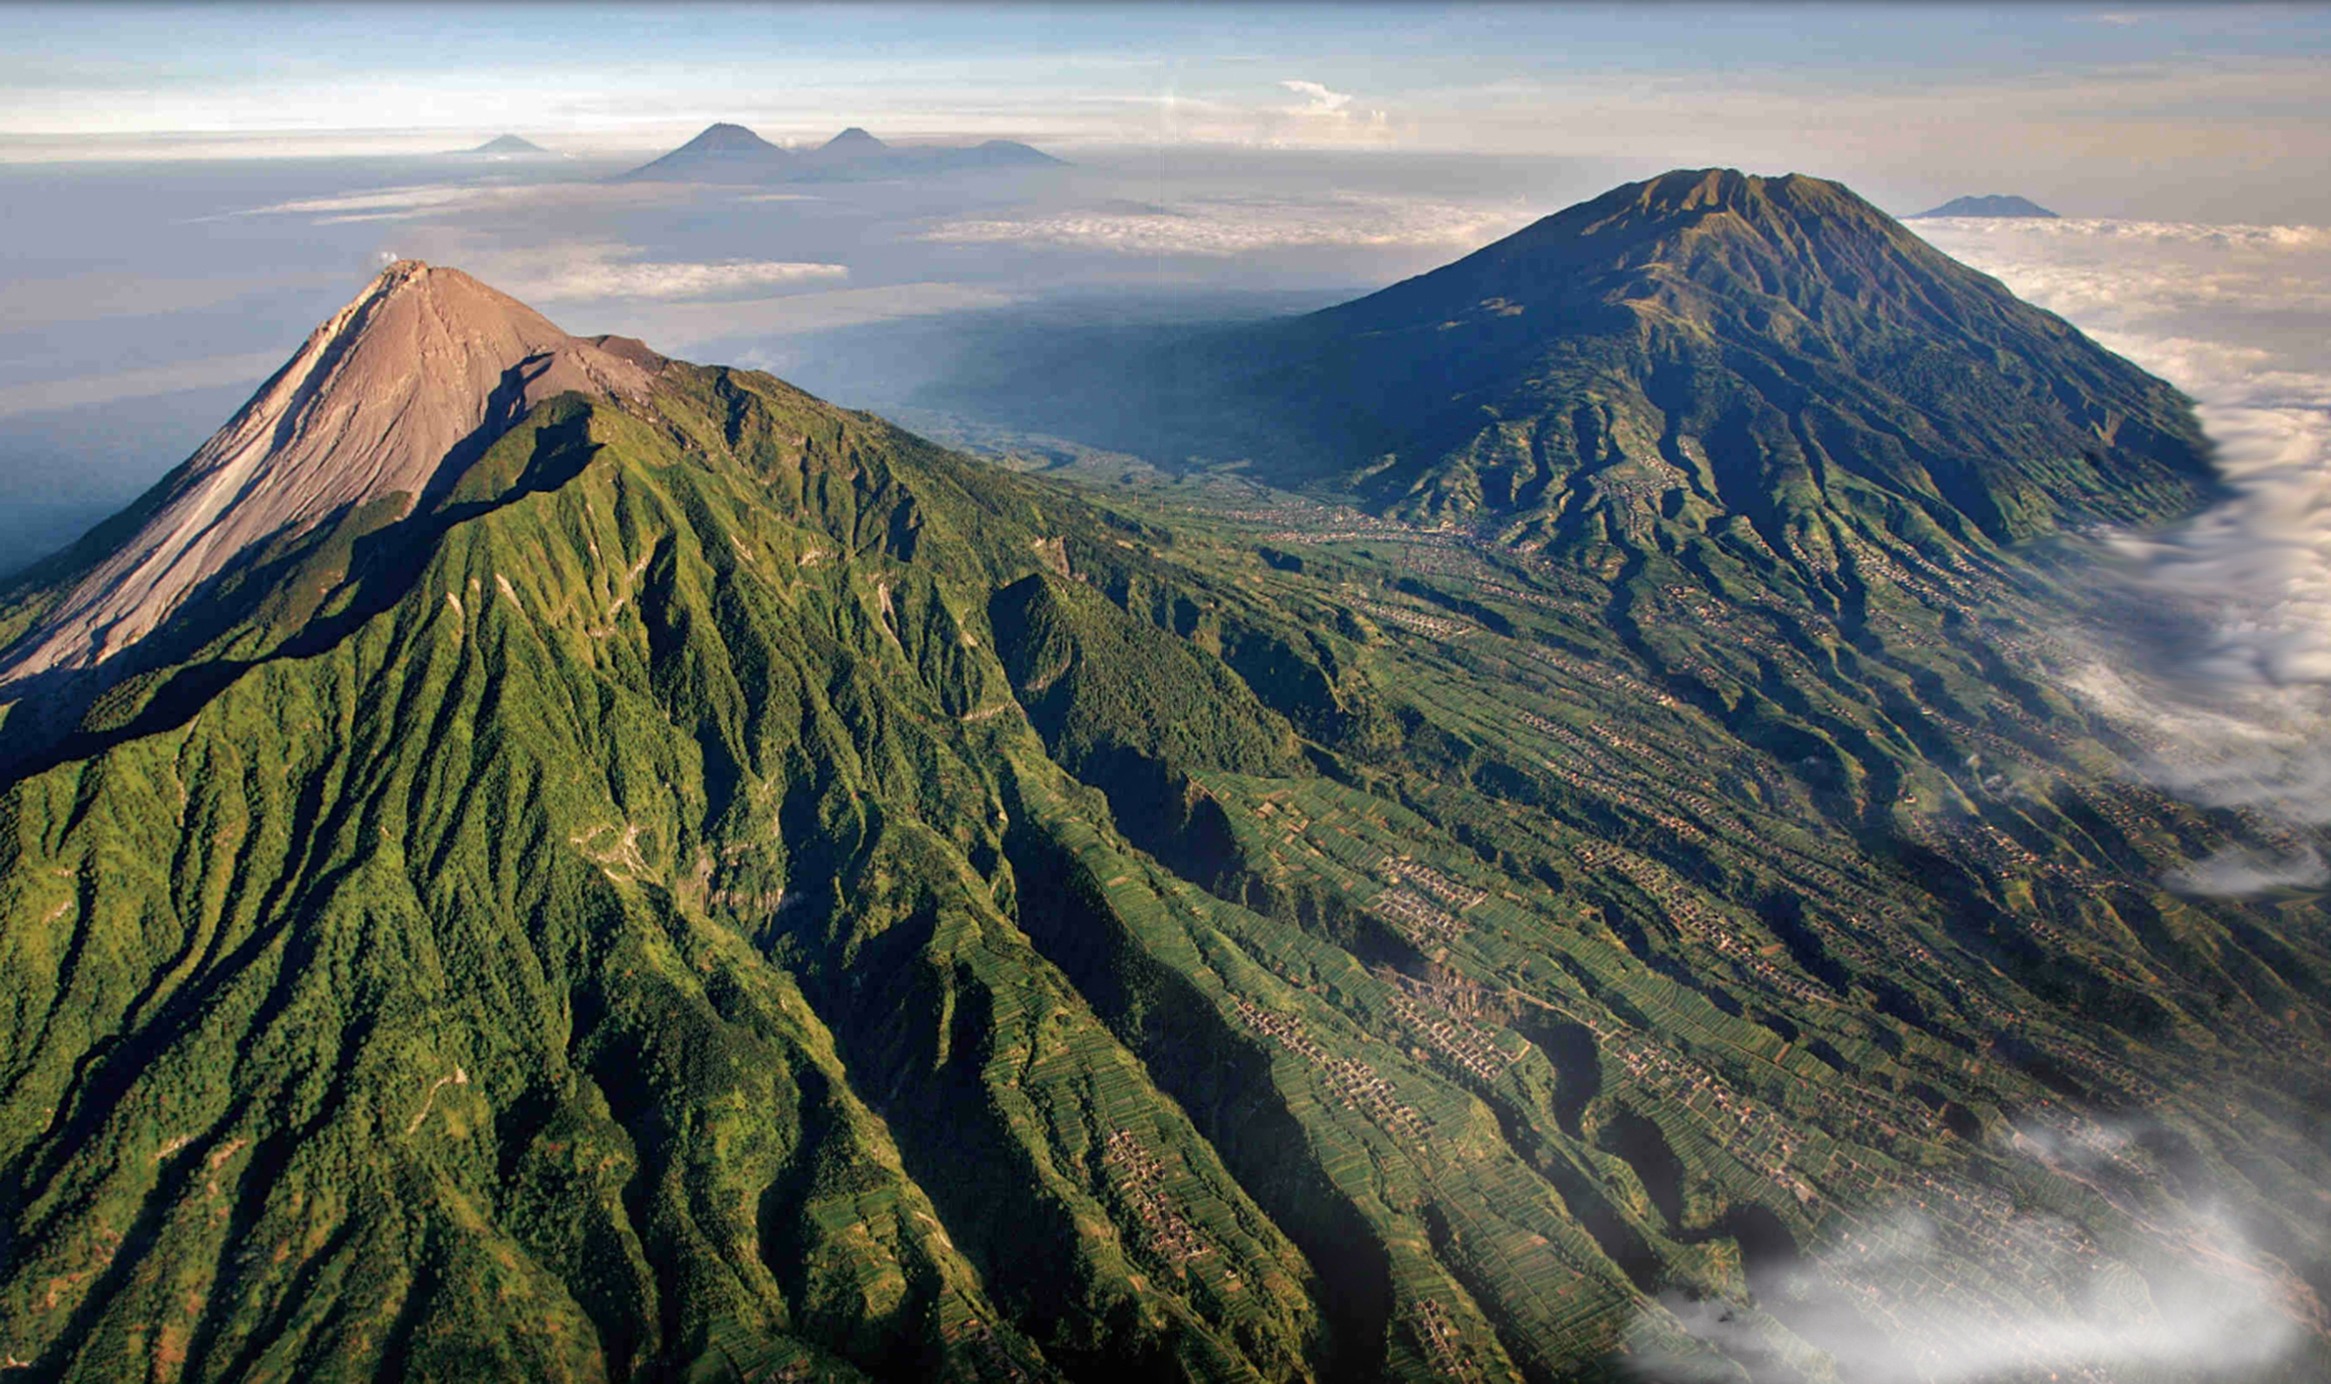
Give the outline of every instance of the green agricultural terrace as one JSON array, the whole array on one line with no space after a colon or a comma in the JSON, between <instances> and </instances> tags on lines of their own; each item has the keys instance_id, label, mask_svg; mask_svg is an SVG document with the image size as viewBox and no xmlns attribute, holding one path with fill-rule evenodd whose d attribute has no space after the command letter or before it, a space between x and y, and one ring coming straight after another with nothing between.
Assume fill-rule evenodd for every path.
<instances>
[{"instance_id":1,"label":"green agricultural terrace","mask_svg":"<svg viewBox=\"0 0 2331 1384\"><path fill-rule=\"evenodd\" d=\"M454 270L394 265L203 451L125 514L0 597L0 1379L112 1381L988 1379L1865 1381L1983 1330L2015 1361L2064 1316L2145 1340L2233 1320L2289 1384L2329 1377L2331 965L2318 892L2196 898L2162 877L2228 844L2289 845L2271 818L2178 802L2121 772L2138 748L2056 689L2048 613L2075 594L2066 529L2182 513L2210 491L2202 437L2184 398L1825 182L1692 172L1625 187L1373 299L1253 333L1159 395L1204 389L1253 464L1108 487L959 454L751 371L684 364L618 338L573 339ZM371 433L365 413L455 308L453 352ZM344 490L350 446L420 468ZM2097 1359L2081 1381L2185 1378ZM1298 451L1265 451L1324 412L1342 420Z\"/></svg>"}]
</instances>

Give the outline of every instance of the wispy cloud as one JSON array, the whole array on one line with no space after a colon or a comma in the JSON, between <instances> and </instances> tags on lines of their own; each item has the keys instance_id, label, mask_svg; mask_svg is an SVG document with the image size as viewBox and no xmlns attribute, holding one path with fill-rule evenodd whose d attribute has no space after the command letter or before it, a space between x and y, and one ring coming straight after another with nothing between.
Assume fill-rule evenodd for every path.
<instances>
[{"instance_id":1,"label":"wispy cloud","mask_svg":"<svg viewBox=\"0 0 2331 1384\"><path fill-rule=\"evenodd\" d=\"M395 187L360 193L284 201L253 208L239 214L251 216L302 215L318 218L320 224L409 219L470 207L500 195L506 197L511 190L451 184Z\"/></svg>"},{"instance_id":2,"label":"wispy cloud","mask_svg":"<svg viewBox=\"0 0 2331 1384\"><path fill-rule=\"evenodd\" d=\"M2106 345L2176 383L2198 401L2227 497L2167 531L2114 538L2123 590L2149 618L2134 626L2067 631L2077 655L2064 680L2087 704L2149 748L2140 770L2166 788L2200 804L2259 809L2299 825L2331 822L2331 332L2331 231L2311 226L2162 223L1974 222L1920 224L1921 234L2041 305L2062 312ZM2189 865L2183 887L2216 894L2302 881L2320 861L2288 855L2274 870L2251 858ZM2162 626L2161 612L2182 612L2184 620Z\"/></svg>"},{"instance_id":3,"label":"wispy cloud","mask_svg":"<svg viewBox=\"0 0 2331 1384\"><path fill-rule=\"evenodd\" d=\"M207 357L160 367L0 387L0 417L78 407L203 388L259 383L283 364L289 352L265 352Z\"/></svg>"},{"instance_id":4,"label":"wispy cloud","mask_svg":"<svg viewBox=\"0 0 2331 1384\"><path fill-rule=\"evenodd\" d=\"M639 247L612 242L569 242L499 251L481 257L487 278L521 300L553 303L576 300L641 299L678 301L765 296L772 290L838 283L849 276L845 265L817 262L729 260L706 262L648 260Z\"/></svg>"},{"instance_id":5,"label":"wispy cloud","mask_svg":"<svg viewBox=\"0 0 2331 1384\"><path fill-rule=\"evenodd\" d=\"M1801 1357L1807 1344L1831 1358L1835 1378L1861 1384L1998 1384L2005 1380L2118 1378L2245 1379L2290 1359L2302 1337L2301 1320L2321 1311L2306 1288L2249 1242L2232 1218L2213 1207L2157 1199L2132 1218L2143 1239L2103 1241L2076 1223L1994 1191L1930 1187L1893 1205L1839 1219L1831 1244L1758 1286L1754 1303L1669 1296L1637 1323L1633 1370L1655 1384L1684 1384L1737 1375L1710 1369L1706 1357L1662 1345L1668 1322L1733 1360L1756 1363L1796 1354L1787 1377L1825 1377ZM2077 1118L2064 1130L2029 1128L2011 1141L2025 1177L2054 1175L2077 1183L2142 1175L2128 1158L2129 1130Z\"/></svg>"},{"instance_id":6,"label":"wispy cloud","mask_svg":"<svg viewBox=\"0 0 2331 1384\"><path fill-rule=\"evenodd\" d=\"M2305 846L2281 857L2233 847L2166 874L2164 883L2183 892L2206 896L2241 897L2285 887L2313 887L2331 880L2331 864L2312 846Z\"/></svg>"},{"instance_id":7,"label":"wispy cloud","mask_svg":"<svg viewBox=\"0 0 2331 1384\"><path fill-rule=\"evenodd\" d=\"M1530 209L1418 199L1343 197L1331 200L1205 199L1167 206L1099 208L1015 218L985 218L953 220L924 233L923 239L942 242L1034 244L1135 254L1222 257L1301 247L1475 246L1508 233L1534 218Z\"/></svg>"},{"instance_id":8,"label":"wispy cloud","mask_svg":"<svg viewBox=\"0 0 2331 1384\"><path fill-rule=\"evenodd\" d=\"M1291 122L1294 130L1276 132L1276 142L1287 142L1290 133L1298 140L1342 142L1384 142L1392 135L1388 113L1382 109L1364 109L1356 105L1354 94L1332 90L1322 83L1301 79L1281 79L1279 86L1305 99L1301 105L1284 108L1281 113Z\"/></svg>"},{"instance_id":9,"label":"wispy cloud","mask_svg":"<svg viewBox=\"0 0 2331 1384\"><path fill-rule=\"evenodd\" d=\"M836 285L849 279L849 267L831 262L740 259L659 259L644 247L618 241L577 238L536 243L514 242L473 229L456 227L417 237L421 244L398 247L419 257L463 270L521 301L545 307L575 302L623 300L677 302L747 299ZM381 250L382 262L398 256L398 250Z\"/></svg>"},{"instance_id":10,"label":"wispy cloud","mask_svg":"<svg viewBox=\"0 0 2331 1384\"><path fill-rule=\"evenodd\" d=\"M1292 109L1290 114L1324 116L1344 116L1353 99L1352 95L1333 91L1321 83L1297 79L1283 79L1279 84L1285 89L1307 98L1306 104Z\"/></svg>"},{"instance_id":11,"label":"wispy cloud","mask_svg":"<svg viewBox=\"0 0 2331 1384\"><path fill-rule=\"evenodd\" d=\"M395 186L320 197L285 200L226 214L230 216L307 216L324 225L446 217L462 214L531 213L673 203L695 195L692 189L665 184L611 183L572 180L534 183L441 183Z\"/></svg>"},{"instance_id":12,"label":"wispy cloud","mask_svg":"<svg viewBox=\"0 0 2331 1384\"><path fill-rule=\"evenodd\" d=\"M660 350L681 351L709 342L777 338L898 319L1001 307L1013 302L1012 295L989 287L945 282L918 282L853 289L834 289L735 301L627 305L615 326L586 324L589 330L616 330L642 338ZM748 353L742 363L751 364L756 357Z\"/></svg>"}]
</instances>

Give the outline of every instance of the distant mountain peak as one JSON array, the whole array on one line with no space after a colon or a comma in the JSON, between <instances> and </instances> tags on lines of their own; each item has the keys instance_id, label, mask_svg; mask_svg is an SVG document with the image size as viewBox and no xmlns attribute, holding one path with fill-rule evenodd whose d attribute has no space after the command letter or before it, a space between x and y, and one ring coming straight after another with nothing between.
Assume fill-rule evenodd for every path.
<instances>
[{"instance_id":1,"label":"distant mountain peak","mask_svg":"<svg viewBox=\"0 0 2331 1384\"><path fill-rule=\"evenodd\" d=\"M604 397L645 393L651 373L638 354L571 337L537 312L460 271L409 259L388 264L352 301L319 326L287 364L217 433L147 497L145 522L18 643L0 666L0 684L52 669L100 664L142 638L201 587L267 546L385 501L405 513L454 478L465 463L535 402L570 390Z\"/></svg>"},{"instance_id":2,"label":"distant mountain peak","mask_svg":"<svg viewBox=\"0 0 2331 1384\"><path fill-rule=\"evenodd\" d=\"M735 153L782 152L780 148L741 124L718 122L710 125L681 147L680 152L713 153Z\"/></svg>"},{"instance_id":3,"label":"distant mountain peak","mask_svg":"<svg viewBox=\"0 0 2331 1384\"><path fill-rule=\"evenodd\" d=\"M796 156L740 124L716 121L681 146L641 166L618 176L618 180L661 181L757 181L776 176L792 164Z\"/></svg>"},{"instance_id":4,"label":"distant mountain peak","mask_svg":"<svg viewBox=\"0 0 2331 1384\"><path fill-rule=\"evenodd\" d=\"M471 154L482 155L543 155L549 152L538 145L517 135L505 133L489 140L467 151Z\"/></svg>"},{"instance_id":5,"label":"distant mountain peak","mask_svg":"<svg viewBox=\"0 0 2331 1384\"><path fill-rule=\"evenodd\" d=\"M814 148L792 152L766 141L741 125L714 124L685 145L619 177L624 180L759 183L791 181L843 181L1059 165L1063 162L1026 145L1006 140L991 140L972 146L918 145L903 148L892 146L861 127L851 126Z\"/></svg>"},{"instance_id":6,"label":"distant mountain peak","mask_svg":"<svg viewBox=\"0 0 2331 1384\"><path fill-rule=\"evenodd\" d=\"M2021 196L1994 194L1978 196L1960 196L1939 206L1914 214L1910 219L1957 217L2059 219L2058 214Z\"/></svg>"},{"instance_id":7,"label":"distant mountain peak","mask_svg":"<svg viewBox=\"0 0 2331 1384\"><path fill-rule=\"evenodd\" d=\"M1066 166L1067 161L1046 153L1024 142L1005 139L989 139L971 147L966 153L978 157L990 166Z\"/></svg>"}]
</instances>

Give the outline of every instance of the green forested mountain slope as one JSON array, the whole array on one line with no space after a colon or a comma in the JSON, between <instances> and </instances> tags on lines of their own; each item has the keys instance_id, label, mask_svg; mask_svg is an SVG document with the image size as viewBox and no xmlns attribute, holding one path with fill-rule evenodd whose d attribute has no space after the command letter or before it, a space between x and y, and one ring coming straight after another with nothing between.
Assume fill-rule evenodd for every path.
<instances>
[{"instance_id":1,"label":"green forested mountain slope","mask_svg":"<svg viewBox=\"0 0 2331 1384\"><path fill-rule=\"evenodd\" d=\"M1049 519L1034 496L972 484L967 465L763 380L673 366L651 413L562 399L499 440L449 502L479 510L445 532L422 568L357 573L403 592L329 649L260 660L170 730L131 738L16 784L9 808L9 1348L41 1369L107 1379L157 1363L195 1375L576 1376L846 1361L877 1374L1042 1372L1102 1350L1210 1376L1294 1367L1319 1333L1305 1262L1011 922L996 748L1009 698L964 593L1036 564ZM1194 1269L1147 1261L1127 1169L1146 1172L1212 1250ZM510 487L549 466L571 477L550 492Z\"/></svg>"},{"instance_id":2,"label":"green forested mountain slope","mask_svg":"<svg viewBox=\"0 0 2331 1384\"><path fill-rule=\"evenodd\" d=\"M1975 541L2024 537L2066 525L2163 517L2187 508L2210 484L2201 437L2177 392L1940 252L1841 185L1809 177L1676 170L1568 208L1456 262L1361 299L1303 317L1116 347L1077 336L976 363L933 395L1043 430L1165 458L1241 459L1272 484L1326 484L1427 520L1497 517L1553 537L1611 499L1677 474L1695 504L1736 514L1770 540L1826 509L1889 528L1937 526Z\"/></svg>"},{"instance_id":3,"label":"green forested mountain slope","mask_svg":"<svg viewBox=\"0 0 2331 1384\"><path fill-rule=\"evenodd\" d=\"M656 361L645 394L565 393L533 405L426 504L349 516L263 556L266 588L208 606L118 670L11 688L0 856L0 1352L29 1379L1624 1378L1854 1380L1975 1320L2028 1347L2105 1295L2126 1333L2181 1329L2193 1298L2273 1347L2275 1379L2321 1372L2330 1163L2315 1136L2331 965L2308 900L2192 901L2158 884L2163 868L2264 827L2186 808L2111 777L2113 743L2029 674L2008 550L1915 528L1887 553L1808 513L1778 549L1655 487L1576 543L1425 527L1214 486L1108 498L991 469L755 374ZM13 633L38 622L69 570L17 588Z\"/></svg>"},{"instance_id":4,"label":"green forested mountain slope","mask_svg":"<svg viewBox=\"0 0 2331 1384\"><path fill-rule=\"evenodd\" d=\"M2207 481L2200 439L2176 392L1932 248L1839 185L1801 176L1762 178L1711 170L1663 175L1569 209L1450 266L1322 314L1303 325L1351 378L1350 399L1390 401L1367 420L1393 460L1368 480L1376 492L1433 513L1480 507L1561 514L1560 493L1616 460L1685 470L1702 498L1777 530L1821 504L1854 511L1914 511L1927 520L2015 538L2080 520L2149 518L2185 509Z\"/></svg>"}]
</instances>

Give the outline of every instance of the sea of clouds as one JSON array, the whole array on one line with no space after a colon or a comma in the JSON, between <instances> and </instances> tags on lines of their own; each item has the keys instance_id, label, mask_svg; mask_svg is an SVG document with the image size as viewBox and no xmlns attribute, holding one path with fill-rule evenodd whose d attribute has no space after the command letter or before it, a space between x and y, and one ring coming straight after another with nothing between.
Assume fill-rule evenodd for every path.
<instances>
[{"instance_id":1,"label":"sea of clouds","mask_svg":"<svg viewBox=\"0 0 2331 1384\"><path fill-rule=\"evenodd\" d=\"M2035 1384L2039 1381L2177 1380L2185 1384L2255 1380L2287 1364L2323 1311L2311 1292L2278 1261L2261 1253L2233 1220L2205 1201L2164 1198L2131 1154L2135 1129L2081 1118L2060 1129L2029 1127L2011 1135L2006 1152L2015 1161L2091 1187L2113 1186L2142 1240L2107 1246L2070 1222L1995 1193L1968 1198L1986 1214L1937 1216L1921 1194L1849 1219L1834 1244L1752 1282L1757 1305L1669 1293L1637 1320L1630 1367L1647 1384L1708 1384L1731 1377L1703 1354L1677 1347L1661 1328L1673 1321L1689 1337L1768 1378L1822 1377L1825 1365L1841 1384Z\"/></svg>"},{"instance_id":2,"label":"sea of clouds","mask_svg":"<svg viewBox=\"0 0 2331 1384\"><path fill-rule=\"evenodd\" d=\"M1259 251L1328 247L1450 247L1461 252L1509 234L1532 219L1531 211L1513 206L1379 195L1331 194L1315 197L1199 196L1172 206L1123 201L1027 216L950 220L923 233L934 243L1051 245L1142 255L1185 255L1226 258Z\"/></svg>"},{"instance_id":3,"label":"sea of clouds","mask_svg":"<svg viewBox=\"0 0 2331 1384\"><path fill-rule=\"evenodd\" d=\"M2150 752L2137 768L2169 791L2205 805L2251 807L2298 827L2331 824L2331 228L2296 226L2065 220L1956 219L1913 223L1937 247L2001 279L2020 296L2065 316L2103 344L2178 385L2196 400L2227 495L2205 512L2164 532L2115 535L2109 543L2126 610L2170 612L2174 618L2063 633L2078 655L2065 668L2066 680L2088 705L2123 724ZM2229 851L2171 874L2168 883L2199 894L2231 894L2325 882L2331 871L2319 851L2302 843L2276 855Z\"/></svg>"},{"instance_id":4,"label":"sea of clouds","mask_svg":"<svg viewBox=\"0 0 2331 1384\"><path fill-rule=\"evenodd\" d=\"M2193 895L2234 896L2331 881L2331 863L2305 830L2331 823L2331 231L2309 226L1965 218L1910 223L1932 243L2183 389L2196 401L2226 494L2202 513L2160 532L2110 535L2097 565L2107 599L2055 632L2063 684L2148 749L2133 769L2192 802L2256 809L2292 829L2282 850L2228 848L2169 872L2164 883ZM1755 1285L1756 1305L1671 1295L1642 1319L1632 1367L1646 1382L1685 1384L1731 1376L1703 1356L1662 1348L1656 1325L1672 1324L1764 1377L1803 1370L1809 1344L1850 1384L2001 1384L2004 1380L2253 1379L2283 1363L2320 1306L2204 1199L2154 1202L2137 1221L2153 1245L2142 1266L2047 1215L1999 1198L1982 1224L1945 1224L1910 1197L1874 1211L1839 1240ZM2083 1183L2124 1150L2128 1131L2093 1124L2078 1142L2029 1131L2015 1141L2019 1155Z\"/></svg>"}]
</instances>

